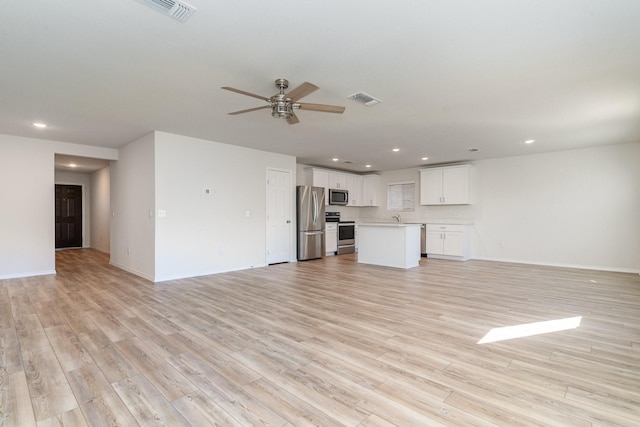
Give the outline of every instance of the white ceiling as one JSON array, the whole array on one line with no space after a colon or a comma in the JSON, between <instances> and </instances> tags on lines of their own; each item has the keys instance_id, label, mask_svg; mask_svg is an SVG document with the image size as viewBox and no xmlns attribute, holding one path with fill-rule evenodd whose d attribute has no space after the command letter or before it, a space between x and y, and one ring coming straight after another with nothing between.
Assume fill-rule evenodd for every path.
<instances>
[{"instance_id":1,"label":"white ceiling","mask_svg":"<svg viewBox=\"0 0 640 427\"><path fill-rule=\"evenodd\" d=\"M109 166L110 162L107 160L74 156L55 154L55 171L82 173L91 173Z\"/></svg>"},{"instance_id":2,"label":"white ceiling","mask_svg":"<svg viewBox=\"0 0 640 427\"><path fill-rule=\"evenodd\" d=\"M133 0L90 0L40 1L4 0L0 20L0 133L118 148L151 131L158 130L297 156L299 163L330 166L365 172L364 163L372 163L372 170L384 170L455 161L498 157L640 141L640 0L500 0L385 1L377 0L271 1L188 0L198 11L183 24ZM263 110L230 117L228 112L264 105L263 101L220 89L224 85L267 96L276 93L275 78L288 78L291 89L307 80L321 88L301 101L346 106L344 115L298 110L299 124L291 125ZM384 101L368 108L346 97L362 90ZM34 120L49 123L47 130L31 127ZM332 156L355 163L331 163ZM522 144L526 139L536 139L535 144ZM393 146L402 150L391 154Z\"/></svg>"}]
</instances>

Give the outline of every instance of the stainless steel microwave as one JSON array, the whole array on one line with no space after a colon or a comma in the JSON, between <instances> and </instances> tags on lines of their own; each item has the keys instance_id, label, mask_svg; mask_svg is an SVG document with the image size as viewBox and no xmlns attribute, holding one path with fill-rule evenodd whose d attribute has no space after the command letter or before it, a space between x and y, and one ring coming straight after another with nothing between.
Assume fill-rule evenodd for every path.
<instances>
[{"instance_id":1,"label":"stainless steel microwave","mask_svg":"<svg viewBox=\"0 0 640 427\"><path fill-rule=\"evenodd\" d=\"M348 203L348 190L338 189L329 189L329 205L341 205L346 206Z\"/></svg>"}]
</instances>

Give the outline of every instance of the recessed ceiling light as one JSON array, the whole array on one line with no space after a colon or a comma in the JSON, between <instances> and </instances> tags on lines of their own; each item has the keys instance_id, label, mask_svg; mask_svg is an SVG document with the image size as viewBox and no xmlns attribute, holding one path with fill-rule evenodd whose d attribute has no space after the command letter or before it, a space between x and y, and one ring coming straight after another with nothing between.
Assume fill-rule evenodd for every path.
<instances>
[{"instance_id":1,"label":"recessed ceiling light","mask_svg":"<svg viewBox=\"0 0 640 427\"><path fill-rule=\"evenodd\" d=\"M536 141L532 139L529 140L525 140L524 143L527 144L531 144Z\"/></svg>"},{"instance_id":2,"label":"recessed ceiling light","mask_svg":"<svg viewBox=\"0 0 640 427\"><path fill-rule=\"evenodd\" d=\"M332 161L336 162L339 161L339 158L332 158Z\"/></svg>"},{"instance_id":3,"label":"recessed ceiling light","mask_svg":"<svg viewBox=\"0 0 640 427\"><path fill-rule=\"evenodd\" d=\"M393 148L392 151L394 152L398 152L401 150L398 148Z\"/></svg>"},{"instance_id":4,"label":"recessed ceiling light","mask_svg":"<svg viewBox=\"0 0 640 427\"><path fill-rule=\"evenodd\" d=\"M370 164L365 165L366 168L370 168L373 166Z\"/></svg>"},{"instance_id":5,"label":"recessed ceiling light","mask_svg":"<svg viewBox=\"0 0 640 427\"><path fill-rule=\"evenodd\" d=\"M31 124L34 125L32 126L39 128L44 128L48 127L48 125L44 123L36 122L35 122Z\"/></svg>"},{"instance_id":6,"label":"recessed ceiling light","mask_svg":"<svg viewBox=\"0 0 640 427\"><path fill-rule=\"evenodd\" d=\"M420 159L424 161L428 160L428 157L423 157Z\"/></svg>"}]
</instances>

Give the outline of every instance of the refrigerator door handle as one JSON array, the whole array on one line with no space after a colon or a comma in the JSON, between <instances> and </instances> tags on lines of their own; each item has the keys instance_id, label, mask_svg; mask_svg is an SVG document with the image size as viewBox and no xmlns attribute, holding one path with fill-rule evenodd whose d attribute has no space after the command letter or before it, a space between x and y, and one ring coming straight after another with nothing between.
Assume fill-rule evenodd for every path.
<instances>
[{"instance_id":1,"label":"refrigerator door handle","mask_svg":"<svg viewBox=\"0 0 640 427\"><path fill-rule=\"evenodd\" d=\"M318 205L317 194L314 190L312 193L313 197L313 223L316 224L318 215Z\"/></svg>"},{"instance_id":2,"label":"refrigerator door handle","mask_svg":"<svg viewBox=\"0 0 640 427\"><path fill-rule=\"evenodd\" d=\"M315 231L311 232L304 232L304 234L308 236L313 235L320 235L324 233L323 231Z\"/></svg>"}]
</instances>

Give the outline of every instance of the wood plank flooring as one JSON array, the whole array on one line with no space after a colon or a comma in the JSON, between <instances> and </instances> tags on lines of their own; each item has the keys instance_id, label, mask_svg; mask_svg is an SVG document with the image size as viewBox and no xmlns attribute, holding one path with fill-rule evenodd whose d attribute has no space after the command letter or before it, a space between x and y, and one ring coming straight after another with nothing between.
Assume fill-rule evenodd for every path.
<instances>
[{"instance_id":1,"label":"wood plank flooring","mask_svg":"<svg viewBox=\"0 0 640 427\"><path fill-rule=\"evenodd\" d=\"M349 255L154 284L108 265L108 255L85 249L56 252L58 275L0 280L0 426L125 426L148 425L181 426L625 426L640 426L640 275L478 261L456 262L423 258L421 266L407 271L359 264ZM476 344L491 328L582 316L581 326L575 329L484 344Z\"/></svg>"}]
</instances>

